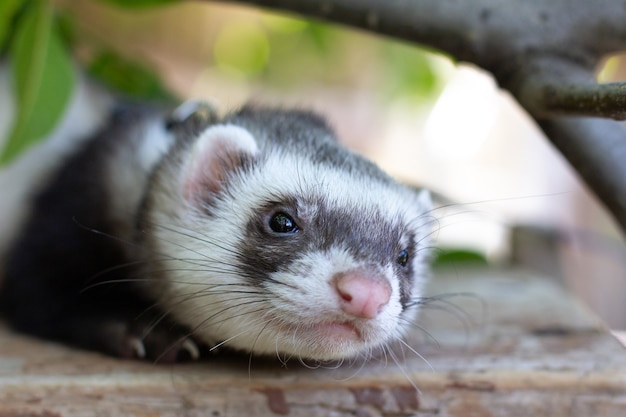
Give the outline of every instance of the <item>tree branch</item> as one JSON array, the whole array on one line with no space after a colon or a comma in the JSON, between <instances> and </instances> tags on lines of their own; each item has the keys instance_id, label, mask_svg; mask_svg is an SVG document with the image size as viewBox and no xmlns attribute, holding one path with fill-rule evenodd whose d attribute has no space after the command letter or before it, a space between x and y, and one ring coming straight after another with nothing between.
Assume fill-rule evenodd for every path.
<instances>
[{"instance_id":1,"label":"tree branch","mask_svg":"<svg viewBox=\"0 0 626 417\"><path fill-rule=\"evenodd\" d=\"M527 102L523 105L536 118L546 118L558 116L582 116L611 118L617 120L626 120L626 83L620 82L618 83L596 84L589 84L543 83L532 91L526 92L526 96L532 97L532 101Z\"/></svg>"},{"instance_id":2,"label":"tree branch","mask_svg":"<svg viewBox=\"0 0 626 417\"><path fill-rule=\"evenodd\" d=\"M578 172L585 182L593 187L593 191L612 213L623 213L614 217L623 230L626 230L626 218L623 214L626 206L626 194L625 190L626 166L626 125L610 120L591 118L574 118L569 117L550 120L540 121L540 126L555 146Z\"/></svg>"},{"instance_id":3,"label":"tree branch","mask_svg":"<svg viewBox=\"0 0 626 417\"><path fill-rule=\"evenodd\" d=\"M514 1L490 0L296 0L215 0L227 3L241 3L288 12L350 26L428 46L488 69L495 67L514 68L520 59L539 54L559 55L595 66L597 59L609 53L623 50L626 43L626 5L623 0L536 0Z\"/></svg>"},{"instance_id":4,"label":"tree branch","mask_svg":"<svg viewBox=\"0 0 626 417\"><path fill-rule=\"evenodd\" d=\"M621 119L626 115L623 84L595 85L594 71L601 58L608 54L626 49L626 0L526 0L522 1L478 0L219 0L223 2L243 3L290 12L362 29L435 48L456 58L474 63L493 73L500 86L510 91L534 117L546 117L563 114L608 116ZM549 138L566 157L594 192L602 199L626 233L626 151L626 132L613 121L558 119L539 123Z\"/></svg>"}]
</instances>

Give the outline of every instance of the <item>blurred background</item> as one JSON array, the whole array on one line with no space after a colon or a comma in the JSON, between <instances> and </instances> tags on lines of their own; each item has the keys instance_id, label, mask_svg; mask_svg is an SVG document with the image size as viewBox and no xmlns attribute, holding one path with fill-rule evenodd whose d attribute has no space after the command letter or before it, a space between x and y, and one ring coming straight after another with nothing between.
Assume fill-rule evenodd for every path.
<instances>
[{"instance_id":1,"label":"blurred background","mask_svg":"<svg viewBox=\"0 0 626 417\"><path fill-rule=\"evenodd\" d=\"M371 158L391 174L411 184L428 187L445 197L441 204L447 206L437 211L441 219L437 234L441 263L470 259L496 267L518 265L547 275L565 285L613 328L626 330L626 252L617 228L595 198L591 196L561 156L552 148L532 121L509 95L499 90L490 74L438 54L361 32L242 7L201 2L180 3L148 8L123 8L114 1L80 0L55 0L63 34L77 60L92 73L130 95L160 99L165 97L209 99L225 112L248 101L317 110L329 120L345 144ZM626 60L612 56L598 72L602 81L626 78Z\"/></svg>"}]
</instances>

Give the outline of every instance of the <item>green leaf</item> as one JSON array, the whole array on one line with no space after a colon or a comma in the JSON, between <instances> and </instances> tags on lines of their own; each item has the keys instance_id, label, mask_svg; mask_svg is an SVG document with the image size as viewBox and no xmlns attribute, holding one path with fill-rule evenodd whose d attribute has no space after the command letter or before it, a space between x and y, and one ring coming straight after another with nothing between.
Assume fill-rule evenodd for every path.
<instances>
[{"instance_id":1,"label":"green leaf","mask_svg":"<svg viewBox=\"0 0 626 417\"><path fill-rule=\"evenodd\" d=\"M101 0L102 2L111 4L122 7L132 8L149 7L162 6L171 4L180 3L180 0Z\"/></svg>"},{"instance_id":2,"label":"green leaf","mask_svg":"<svg viewBox=\"0 0 626 417\"><path fill-rule=\"evenodd\" d=\"M157 75L140 65L125 59L110 51L104 51L97 56L91 63L88 69L90 74L101 80L110 87L132 98L148 100L171 100L171 95L163 87L160 80Z\"/></svg>"},{"instance_id":3,"label":"green leaf","mask_svg":"<svg viewBox=\"0 0 626 417\"><path fill-rule=\"evenodd\" d=\"M397 43L387 43L384 53L384 61L388 67L389 75L386 77L388 84L389 93L393 96L405 96L422 97L435 93L438 83L437 74L430 61L427 52L414 46Z\"/></svg>"},{"instance_id":4,"label":"green leaf","mask_svg":"<svg viewBox=\"0 0 626 417\"><path fill-rule=\"evenodd\" d=\"M454 249L441 250L431 264L433 267L454 266L472 264L470 265L483 266L489 265L486 258L483 254L471 249L465 249L458 248Z\"/></svg>"},{"instance_id":5,"label":"green leaf","mask_svg":"<svg viewBox=\"0 0 626 417\"><path fill-rule=\"evenodd\" d=\"M0 164L5 163L30 146L50 133L62 115L71 96L74 83L74 74L72 66L55 29L52 3L48 1L37 1L26 11L17 23L16 33L11 46L10 53L17 105L17 113L9 139L0 157Z\"/></svg>"},{"instance_id":6,"label":"green leaf","mask_svg":"<svg viewBox=\"0 0 626 417\"><path fill-rule=\"evenodd\" d=\"M0 0L0 51L3 50L4 44L8 36L11 26L12 21L24 0Z\"/></svg>"}]
</instances>

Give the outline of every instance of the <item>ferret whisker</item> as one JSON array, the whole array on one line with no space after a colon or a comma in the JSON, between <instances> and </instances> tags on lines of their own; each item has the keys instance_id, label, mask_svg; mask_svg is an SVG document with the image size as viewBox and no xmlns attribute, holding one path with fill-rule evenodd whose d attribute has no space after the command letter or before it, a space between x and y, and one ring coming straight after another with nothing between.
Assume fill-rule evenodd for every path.
<instances>
[{"instance_id":1,"label":"ferret whisker","mask_svg":"<svg viewBox=\"0 0 626 417\"><path fill-rule=\"evenodd\" d=\"M396 339L401 345L405 347L411 352L425 363L430 369L432 373L435 373L435 370L431 363L422 355L415 349L408 344L403 338L400 337ZM404 349L401 350L404 352Z\"/></svg>"},{"instance_id":2,"label":"ferret whisker","mask_svg":"<svg viewBox=\"0 0 626 417\"><path fill-rule=\"evenodd\" d=\"M289 361L293 356L293 354L289 354L285 353L283 357L280 352L278 342L278 338L276 338L275 349L275 354L279 362L281 363L282 367L287 367Z\"/></svg>"},{"instance_id":3,"label":"ferret whisker","mask_svg":"<svg viewBox=\"0 0 626 417\"><path fill-rule=\"evenodd\" d=\"M185 250L186 251L193 253L199 256L204 260L218 263L220 262L218 259L212 258L207 254L186 246L180 243L174 241L170 239L166 239L161 237L160 240L169 244ZM162 228L170 232L179 234L186 237L197 240L207 244L212 244L215 246L225 250L230 251L230 249L225 248L213 242L207 241L191 235L188 233L184 233L176 230L172 228L157 224L154 226ZM172 259L178 260L176 257L172 257Z\"/></svg>"},{"instance_id":4,"label":"ferret whisker","mask_svg":"<svg viewBox=\"0 0 626 417\"><path fill-rule=\"evenodd\" d=\"M100 277L115 271L122 269L133 267L140 265L147 264L154 262L160 262L168 260L166 259L145 259L143 260L138 260L121 264L116 265L105 269L93 275L86 279L86 283L96 280Z\"/></svg>"},{"instance_id":5,"label":"ferret whisker","mask_svg":"<svg viewBox=\"0 0 626 417\"><path fill-rule=\"evenodd\" d=\"M264 307L221 318L219 321L211 321L218 317L233 309L237 309L241 307L264 302L264 300L254 300L243 303L241 303L224 308L220 310L203 320L191 330L194 332L194 333L203 328L209 325L216 325L214 326L222 325L227 322L236 318L251 315L258 313L263 313L267 311L267 307Z\"/></svg>"},{"instance_id":6,"label":"ferret whisker","mask_svg":"<svg viewBox=\"0 0 626 417\"><path fill-rule=\"evenodd\" d=\"M420 245L425 241L428 242L436 239L433 238L437 236L438 236L442 228L440 225L439 227L431 229L428 233L426 233L417 240L417 244ZM430 247L432 246L427 246Z\"/></svg>"},{"instance_id":7,"label":"ferret whisker","mask_svg":"<svg viewBox=\"0 0 626 417\"><path fill-rule=\"evenodd\" d=\"M163 311L163 312L155 317L144 330L142 336L142 340L144 340L164 319L170 315L171 314L167 311ZM146 314L148 309L147 309L141 314Z\"/></svg>"},{"instance_id":8,"label":"ferret whisker","mask_svg":"<svg viewBox=\"0 0 626 417\"><path fill-rule=\"evenodd\" d=\"M388 351L389 355L392 359L400 371L411 385L417 392L421 394L421 391L416 384L411 376L407 372L402 362L398 358L393 350L389 349ZM414 351L417 355L423 359L426 364L429 365L434 374L434 369L427 360L420 355L415 351ZM396 339L400 342L404 342L400 338Z\"/></svg>"},{"instance_id":9,"label":"ferret whisker","mask_svg":"<svg viewBox=\"0 0 626 417\"><path fill-rule=\"evenodd\" d=\"M228 298L230 303L237 303L221 309L209 318L213 319L220 314L223 314L224 312L245 306L266 302L266 298L260 298L259 294L249 293L243 293L241 296ZM255 310L250 312L246 311L220 320L228 320L239 317L258 312L264 310ZM195 294L197 295L191 296L184 301L188 301L195 299L204 298L208 296L207 294ZM204 307L211 307L221 303L215 302L204 304ZM217 324L220 322L214 322L210 324Z\"/></svg>"},{"instance_id":10,"label":"ferret whisker","mask_svg":"<svg viewBox=\"0 0 626 417\"><path fill-rule=\"evenodd\" d=\"M486 322L484 310L482 315L481 322L477 324L472 320L472 316L467 312L453 303L442 299L433 299L433 301L422 305L423 310L441 311L451 315L453 317L462 325L464 333L466 339L469 339L472 330L477 326L483 325Z\"/></svg>"},{"instance_id":11,"label":"ferret whisker","mask_svg":"<svg viewBox=\"0 0 626 417\"><path fill-rule=\"evenodd\" d=\"M146 269L141 271L136 275L154 275L162 273L173 272L188 272L211 273L228 274L232 275L232 271L227 269L222 268L213 266L199 264L194 266L198 268L184 267L163 267L156 269ZM174 279L172 282L176 282Z\"/></svg>"},{"instance_id":12,"label":"ferret whisker","mask_svg":"<svg viewBox=\"0 0 626 417\"><path fill-rule=\"evenodd\" d=\"M176 261L185 262L193 264L196 262L200 262L201 260L188 259L182 258L177 258L167 254L153 251L156 255L162 256L162 259L151 259L139 260L118 265L111 267L99 272L88 279L92 280L101 275L115 270L118 268L122 268L139 265L142 263ZM85 230L117 241L126 245L140 248L144 248L141 244L128 239L124 239L109 233L87 226L79 221L75 216L72 219L74 223ZM219 263L220 261L216 259L212 259L201 253L197 252L195 253L199 255L205 260L208 260L214 263ZM194 251L181 245L178 245L183 249L188 250L193 252ZM174 242L168 241L168 243L175 244Z\"/></svg>"},{"instance_id":13,"label":"ferret whisker","mask_svg":"<svg viewBox=\"0 0 626 417\"><path fill-rule=\"evenodd\" d=\"M517 201L526 199L549 198L569 194L569 191L561 191L559 192L554 192L538 194L524 195L504 197L493 198L480 200L475 200L467 202L451 202L436 206L429 210L429 212L440 211L438 210L457 207L461 207L494 203L497 203L509 201Z\"/></svg>"},{"instance_id":14,"label":"ferret whisker","mask_svg":"<svg viewBox=\"0 0 626 417\"><path fill-rule=\"evenodd\" d=\"M382 354L382 358L384 361L384 366L387 367L388 365L388 353L387 351L389 348L387 343L386 343L382 345L381 345L380 349Z\"/></svg>"},{"instance_id":15,"label":"ferret whisker","mask_svg":"<svg viewBox=\"0 0 626 417\"><path fill-rule=\"evenodd\" d=\"M138 243L132 240L126 239L120 237L103 231L86 225L79 221L77 217L73 215L72 220L78 227L89 232L111 239L128 246L137 247L141 248L142 246ZM161 254L159 255L169 256L165 254Z\"/></svg>"},{"instance_id":16,"label":"ferret whisker","mask_svg":"<svg viewBox=\"0 0 626 417\"><path fill-rule=\"evenodd\" d=\"M251 347L250 352L248 359L248 375L251 379L252 358L253 360L254 350L262 334L270 324L273 321L277 319L275 318L271 318L273 319L266 319L265 323L256 336Z\"/></svg>"},{"instance_id":17,"label":"ferret whisker","mask_svg":"<svg viewBox=\"0 0 626 417\"><path fill-rule=\"evenodd\" d=\"M395 336L393 339L380 344L380 345L375 347L369 350L372 352L368 352L369 356L363 355L363 360L369 362L376 359L378 364L382 365L385 368L389 366L388 351L387 353L388 346L394 342Z\"/></svg>"},{"instance_id":18,"label":"ferret whisker","mask_svg":"<svg viewBox=\"0 0 626 417\"><path fill-rule=\"evenodd\" d=\"M432 216L428 214L421 214L409 221L407 225L405 226L407 229L412 228L420 229L428 228L432 228L437 229L440 225L440 218ZM437 227L432 226L437 224Z\"/></svg>"},{"instance_id":19,"label":"ferret whisker","mask_svg":"<svg viewBox=\"0 0 626 417\"><path fill-rule=\"evenodd\" d=\"M229 342L244 334L248 333L251 331L249 329L245 329L238 333L214 345L209 349L209 351L213 351L225 345Z\"/></svg>"},{"instance_id":20,"label":"ferret whisker","mask_svg":"<svg viewBox=\"0 0 626 417\"><path fill-rule=\"evenodd\" d=\"M254 295L265 295L259 291L245 290L238 290L226 289L217 291L213 289L207 288L208 289L203 289L198 292L198 295L204 296L211 295L235 295L239 294ZM238 299L230 297L227 299L230 301Z\"/></svg>"},{"instance_id":21,"label":"ferret whisker","mask_svg":"<svg viewBox=\"0 0 626 417\"><path fill-rule=\"evenodd\" d=\"M246 305L250 305L256 303L263 302L265 299L259 299L255 296L263 295L256 291L241 291L225 290L225 291L217 293L230 295L235 294L243 294L239 297L230 297L229 301L241 301L246 300L246 302L241 302L236 305L230 306L217 312L212 316L205 320L209 320L229 309L236 308ZM201 290L192 293L182 294L175 297L170 300L169 305L172 306L183 304L195 299L206 297L213 294L206 294ZM263 311L263 308L249 312L245 312L239 315L228 317L221 320L226 320L250 313L250 314ZM160 304L157 302L145 309L142 315L147 313L150 309L158 307ZM218 301L212 301L214 302L204 304L205 308L221 303ZM202 323L196 327L192 334L199 328L207 324ZM165 312L163 316L169 315L171 313ZM219 322L214 323L219 325Z\"/></svg>"},{"instance_id":22,"label":"ferret whisker","mask_svg":"<svg viewBox=\"0 0 626 417\"><path fill-rule=\"evenodd\" d=\"M340 359L332 361L330 361L324 364L322 364L322 369L335 370L341 368L346 360L346 358L340 358Z\"/></svg>"},{"instance_id":23,"label":"ferret whisker","mask_svg":"<svg viewBox=\"0 0 626 417\"><path fill-rule=\"evenodd\" d=\"M202 326L207 325L203 323L202 325L197 326L186 334L178 339L174 343L155 360L157 362L170 351L187 338L193 337ZM238 337L251 331L250 329L246 329L210 347L208 351L214 351L225 345ZM169 314L164 312L152 325L150 329L151 330L162 320ZM268 321L263 328L267 326L272 319L260 318L249 323L253 324L259 322ZM236 315L223 319L225 321L236 317L240 315ZM263 309L248 312L251 314L265 310ZM251 304L249 302L236 305L238 306ZM248 313L242 313L241 315L243 315ZM219 322L215 323L219 325Z\"/></svg>"},{"instance_id":24,"label":"ferret whisker","mask_svg":"<svg viewBox=\"0 0 626 417\"><path fill-rule=\"evenodd\" d=\"M459 320L468 325L471 323L471 318L466 311L455 304L447 300L438 298L433 298L425 302L420 302L421 308L435 310L444 311L448 312L458 318Z\"/></svg>"},{"instance_id":25,"label":"ferret whisker","mask_svg":"<svg viewBox=\"0 0 626 417\"><path fill-rule=\"evenodd\" d=\"M206 257L202 259L188 258L173 258L161 260L156 260L144 262L147 264L154 263L174 263L178 262L192 266L195 266L205 268L212 268L211 271L219 272L232 273L232 264L222 261Z\"/></svg>"},{"instance_id":26,"label":"ferret whisker","mask_svg":"<svg viewBox=\"0 0 626 417\"><path fill-rule=\"evenodd\" d=\"M353 371L349 374L342 378L335 379L341 382L350 380L354 378L362 371L365 366L367 362L367 358L363 357L365 358L360 359L356 358L351 358L350 363L350 367ZM329 369L336 369L343 364L343 357L342 359L342 363L339 364L339 366ZM360 364L357 368L353 368L353 365L356 363ZM362 352L365 354L368 352Z\"/></svg>"},{"instance_id":27,"label":"ferret whisker","mask_svg":"<svg viewBox=\"0 0 626 417\"><path fill-rule=\"evenodd\" d=\"M175 297L170 300L169 303L170 308L179 305L184 304L192 300L199 298L207 297L209 294L204 293L200 290L192 293L182 294ZM255 291L240 291L238 293L245 294L240 297L230 298L230 300L249 300L245 303L240 303L234 306L228 308L236 308L244 305L248 305L254 303L263 302L263 299L258 299L256 296L260 294ZM224 309L217 312L212 316L205 319L196 327L196 330L205 324L205 322L222 313L226 309ZM159 306L160 304L158 301L147 308L141 314L145 314L150 310ZM219 301L212 301L214 302L205 304L205 307L209 307L216 304L219 304ZM226 294L236 293L235 291L223 291Z\"/></svg>"},{"instance_id":28,"label":"ferret whisker","mask_svg":"<svg viewBox=\"0 0 626 417\"><path fill-rule=\"evenodd\" d=\"M307 363L306 359L304 358L300 355L298 355L298 362L304 367L311 370L320 369L321 365L321 361L311 359L314 363L315 364L311 364Z\"/></svg>"},{"instance_id":29,"label":"ferret whisker","mask_svg":"<svg viewBox=\"0 0 626 417\"><path fill-rule=\"evenodd\" d=\"M298 344L298 338L297 336L298 332L302 325L300 324L296 325L291 333L291 344L295 346L299 345ZM300 357L300 354L297 355Z\"/></svg>"},{"instance_id":30,"label":"ferret whisker","mask_svg":"<svg viewBox=\"0 0 626 417\"><path fill-rule=\"evenodd\" d=\"M456 292L454 293L445 293L421 298L413 302L412 305L418 305L424 308L438 309L441 310L446 311L458 317L460 321L464 323L469 327L474 327L474 325L481 325L485 323L488 312L488 307L484 299L476 294L471 292ZM462 308L450 301L451 298L469 298L478 302L480 306L481 315L481 319L479 323L473 323L471 315ZM439 306L435 305L438 303L442 304Z\"/></svg>"},{"instance_id":31,"label":"ferret whisker","mask_svg":"<svg viewBox=\"0 0 626 417\"><path fill-rule=\"evenodd\" d=\"M117 279L114 279L102 281L98 281L97 283L91 284L79 290L79 294L82 294L97 287L109 285L129 283L142 282L150 282L153 280L150 278L121 278Z\"/></svg>"},{"instance_id":32,"label":"ferret whisker","mask_svg":"<svg viewBox=\"0 0 626 417\"><path fill-rule=\"evenodd\" d=\"M141 274L135 274L138 276L134 278L116 278L108 280L103 280L89 285L80 290L81 293L85 292L96 287L104 285L109 285L123 283L141 283L152 282L156 279L152 276L146 277L141 277L141 275L150 275L154 273L171 272L224 272L220 270L204 269L176 268L169 269L162 269L147 271ZM205 286L208 284L201 282L182 281L173 279L169 282L188 285L194 285ZM239 284L221 284L224 285L241 285Z\"/></svg>"},{"instance_id":33,"label":"ferret whisker","mask_svg":"<svg viewBox=\"0 0 626 417\"><path fill-rule=\"evenodd\" d=\"M279 345L279 337L275 337L274 342L274 351L276 356L283 366L284 367L286 367L288 362L294 355L293 351L289 353L285 352L283 357L282 355L281 357L281 351Z\"/></svg>"},{"instance_id":34,"label":"ferret whisker","mask_svg":"<svg viewBox=\"0 0 626 417\"><path fill-rule=\"evenodd\" d=\"M190 229L185 228L181 226L176 226L182 229L187 231L176 230L171 226L167 226L160 224L155 224L155 226L163 229L198 241L207 244L237 255L244 256L244 254L239 251L235 250L231 247L227 247L220 243L210 240L204 235L196 236L191 233L198 233ZM184 249L197 253L201 256L206 257L206 255L188 248L181 246ZM172 242L167 242L170 243L177 244Z\"/></svg>"},{"instance_id":35,"label":"ferret whisker","mask_svg":"<svg viewBox=\"0 0 626 417\"><path fill-rule=\"evenodd\" d=\"M85 230L90 232L119 242L127 246L143 249L145 248L143 244L128 239L124 239L120 237L103 231L86 225L82 223L74 216L72 220L76 225ZM173 259L173 257L166 253L161 253L157 251L152 251L150 251L159 256L162 256L166 259Z\"/></svg>"},{"instance_id":36,"label":"ferret whisker","mask_svg":"<svg viewBox=\"0 0 626 417\"><path fill-rule=\"evenodd\" d=\"M258 298L259 293L250 292L238 297L233 297L229 298L229 301L237 301L238 304L229 306L216 312L202 321L196 326L196 330L205 326L208 325L211 320L229 310L238 308L247 305L264 302L263 298ZM188 293L190 294L181 295L179 300L175 300L175 302L170 302L170 306L175 306L179 304L183 304L195 299L204 298L210 295L212 295L201 292ZM238 315L232 316L221 320L227 320L247 314L263 311L263 309L248 312L244 312ZM221 303L218 301L214 301L210 303L204 304L204 307L210 307ZM218 324L220 323L218 322L209 324Z\"/></svg>"},{"instance_id":37,"label":"ferret whisker","mask_svg":"<svg viewBox=\"0 0 626 417\"><path fill-rule=\"evenodd\" d=\"M440 343L434 335L423 327L423 326L415 322L415 320L410 320L403 318L400 321L411 328L415 329L419 331L423 334L429 339L433 341L436 347L439 348L441 347Z\"/></svg>"},{"instance_id":38,"label":"ferret whisker","mask_svg":"<svg viewBox=\"0 0 626 417\"><path fill-rule=\"evenodd\" d=\"M424 302L425 303L452 298L457 298L461 297L470 298L474 300L479 302L484 307L486 307L486 304L483 298L473 292L468 292L464 291L462 292L456 292L444 293L433 295L421 297L419 298L418 303Z\"/></svg>"},{"instance_id":39,"label":"ferret whisker","mask_svg":"<svg viewBox=\"0 0 626 417\"><path fill-rule=\"evenodd\" d=\"M257 297L264 295L256 290L238 290L228 289L217 291L212 291L205 289L201 289L190 293L180 294L170 299L169 304L172 307L186 303L195 299L207 297L213 295L225 295L240 294L240 297L230 297L229 301L246 300L257 302L261 302L264 300ZM211 303L205 303L203 307L209 307L220 303L220 300L216 300ZM215 287L227 286L228 285L239 286L236 284L224 284L222 285L216 285ZM239 303L237 306L233 306L233 308L239 306L244 305Z\"/></svg>"},{"instance_id":40,"label":"ferret whisker","mask_svg":"<svg viewBox=\"0 0 626 417\"><path fill-rule=\"evenodd\" d=\"M209 351L214 351L226 345L230 342L243 335L251 332L251 329L244 329L238 333L224 340L217 343L209 348ZM266 322L263 328L264 330L271 321L276 319L258 318L249 323L253 324ZM184 338L192 337L197 331L200 327L198 326L193 330L188 333ZM252 348L250 354L253 355L253 350Z\"/></svg>"},{"instance_id":41,"label":"ferret whisker","mask_svg":"<svg viewBox=\"0 0 626 417\"><path fill-rule=\"evenodd\" d=\"M349 363L351 368L355 365L361 364L361 368L367 363L371 361L371 360L375 358L375 352L379 352L380 346L375 347L368 347L361 352L356 356L352 358Z\"/></svg>"},{"instance_id":42,"label":"ferret whisker","mask_svg":"<svg viewBox=\"0 0 626 417\"><path fill-rule=\"evenodd\" d=\"M213 265L223 263L221 264L232 266L228 264L220 261L220 260L211 258L203 254L196 252L199 255L203 257L201 259L187 258L179 258L168 255L160 254L156 253L163 258L152 258L136 260L134 261L116 265L105 269L93 275L87 279L87 282L92 281L111 272L121 269L147 264L162 262L160 263L177 261L207 268L210 266L204 262L210 261L212 270L216 272L231 272L227 269L219 270ZM92 232L133 245L138 246L138 245L115 236L92 228L89 228L79 223L76 223L83 228ZM181 245L180 247L186 250L191 250Z\"/></svg>"}]
</instances>

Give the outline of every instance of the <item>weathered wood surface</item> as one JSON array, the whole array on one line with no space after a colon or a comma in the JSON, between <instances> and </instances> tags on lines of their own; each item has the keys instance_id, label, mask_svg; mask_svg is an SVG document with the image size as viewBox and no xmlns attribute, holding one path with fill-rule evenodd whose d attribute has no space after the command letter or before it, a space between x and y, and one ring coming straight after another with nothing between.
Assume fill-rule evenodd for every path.
<instances>
[{"instance_id":1,"label":"weathered wood surface","mask_svg":"<svg viewBox=\"0 0 626 417\"><path fill-rule=\"evenodd\" d=\"M389 357L375 360L364 366L346 364L336 369L308 369L291 360L287 367L255 358L249 363L248 357L217 356L203 363L169 366L117 360L15 335L4 328L0 329L0 416L42 417L209 416L395 416L552 416L626 416L626 352L595 317L552 282L522 272L459 271L435 277L429 292L434 294L469 292L481 298L461 296L446 299L455 306L442 303L436 305L447 310L427 309L419 324L433 336L417 331L411 343L429 363L405 349L401 367Z\"/></svg>"}]
</instances>

